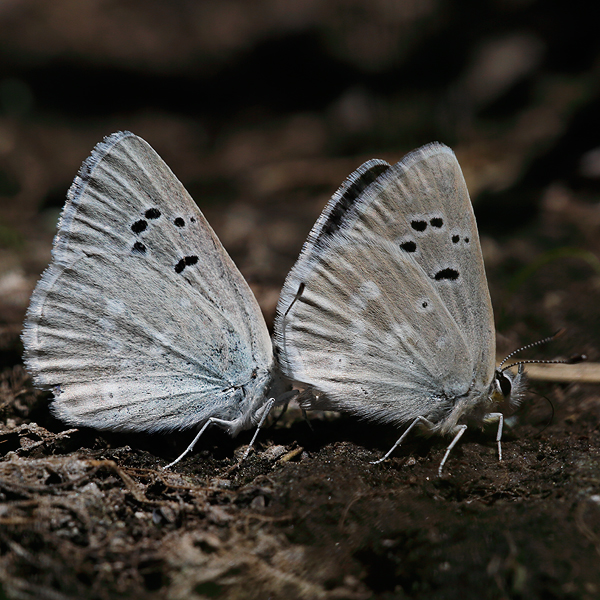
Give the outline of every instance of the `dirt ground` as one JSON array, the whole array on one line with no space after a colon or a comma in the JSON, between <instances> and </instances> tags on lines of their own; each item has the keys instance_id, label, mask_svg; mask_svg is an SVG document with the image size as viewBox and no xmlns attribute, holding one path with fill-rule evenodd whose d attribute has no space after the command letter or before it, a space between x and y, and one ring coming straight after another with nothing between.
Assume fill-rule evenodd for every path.
<instances>
[{"instance_id":1,"label":"dirt ground","mask_svg":"<svg viewBox=\"0 0 600 600\"><path fill-rule=\"evenodd\" d=\"M567 332L554 343L526 351L523 357L546 359L583 353L591 364L600 362L600 117L600 45L594 23L572 2L568 13L536 1L454 2L278 1L244 2L94 2L15 0L0 7L0 598L63 600L84 598L253 599L596 599L600 594L600 387L592 383L531 381L525 404L506 421L502 463L497 460L494 429L470 428L451 454L441 479L436 473L448 440L413 436L385 463L372 465L398 438L398 429L334 414L310 414L310 427L294 407L259 435L254 453L239 463L252 431L232 439L219 430L209 431L193 453L168 472L162 468L191 442L191 431L164 435L121 435L67 427L49 414L50 395L34 389L22 365L20 332L30 293L48 261L58 213L80 163L104 135L127 128L148 140L186 185L252 287L271 327L280 287L319 211L346 176L366 159L377 157L396 163L408 150L437 139L455 149L473 197L495 312L499 356L565 328Z\"/></svg>"}]
</instances>

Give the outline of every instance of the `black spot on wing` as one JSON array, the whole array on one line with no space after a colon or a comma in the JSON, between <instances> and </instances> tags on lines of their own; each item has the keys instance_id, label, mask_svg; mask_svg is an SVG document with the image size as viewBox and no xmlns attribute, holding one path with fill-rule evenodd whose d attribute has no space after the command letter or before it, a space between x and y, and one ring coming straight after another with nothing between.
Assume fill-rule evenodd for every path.
<instances>
[{"instance_id":1,"label":"black spot on wing","mask_svg":"<svg viewBox=\"0 0 600 600\"><path fill-rule=\"evenodd\" d=\"M434 217L436 218L432 218L430 221L431 226L438 229L442 227L443 225L443 219L439 217Z\"/></svg>"},{"instance_id":2,"label":"black spot on wing","mask_svg":"<svg viewBox=\"0 0 600 600\"><path fill-rule=\"evenodd\" d=\"M400 247L405 251L411 253L415 252L417 247L416 248L416 243L413 241L405 241L400 244Z\"/></svg>"},{"instance_id":3,"label":"black spot on wing","mask_svg":"<svg viewBox=\"0 0 600 600\"><path fill-rule=\"evenodd\" d=\"M174 219L174 222L175 226L180 227L184 227L185 223L184 219L180 217L178 217Z\"/></svg>"},{"instance_id":4,"label":"black spot on wing","mask_svg":"<svg viewBox=\"0 0 600 600\"><path fill-rule=\"evenodd\" d=\"M411 227L416 231L421 232L425 231L425 230L427 226L427 222L424 220L418 219L416 219L411 221Z\"/></svg>"},{"instance_id":5,"label":"black spot on wing","mask_svg":"<svg viewBox=\"0 0 600 600\"><path fill-rule=\"evenodd\" d=\"M446 280L455 280L459 278L459 273L456 269L447 268L436 272L433 278L437 281Z\"/></svg>"},{"instance_id":6,"label":"black spot on wing","mask_svg":"<svg viewBox=\"0 0 600 600\"><path fill-rule=\"evenodd\" d=\"M145 217L148 219L156 219L160 217L161 213L158 209L154 208L150 208L152 209L148 209L145 213Z\"/></svg>"},{"instance_id":7,"label":"black spot on wing","mask_svg":"<svg viewBox=\"0 0 600 600\"><path fill-rule=\"evenodd\" d=\"M146 252L146 246L142 243L138 241L133 244L132 250L134 253L141 254L145 254Z\"/></svg>"},{"instance_id":8,"label":"black spot on wing","mask_svg":"<svg viewBox=\"0 0 600 600\"><path fill-rule=\"evenodd\" d=\"M146 229L148 225L147 221L143 220L139 220L132 224L131 229L135 234L138 234L146 230Z\"/></svg>"},{"instance_id":9,"label":"black spot on wing","mask_svg":"<svg viewBox=\"0 0 600 600\"><path fill-rule=\"evenodd\" d=\"M179 261L175 267L175 273L182 273L184 269L188 266L194 265L198 263L198 256L192 255L191 256L187 256L179 260Z\"/></svg>"}]
</instances>

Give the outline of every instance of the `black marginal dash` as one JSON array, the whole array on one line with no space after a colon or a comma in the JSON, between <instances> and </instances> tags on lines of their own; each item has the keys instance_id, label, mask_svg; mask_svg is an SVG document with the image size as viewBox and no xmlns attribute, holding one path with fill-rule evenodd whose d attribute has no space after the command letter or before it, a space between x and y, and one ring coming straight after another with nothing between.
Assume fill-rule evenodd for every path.
<instances>
[{"instance_id":1,"label":"black marginal dash","mask_svg":"<svg viewBox=\"0 0 600 600\"><path fill-rule=\"evenodd\" d=\"M459 278L459 273L456 269L447 268L437 272L434 276L435 281L446 280L455 280Z\"/></svg>"},{"instance_id":2,"label":"black marginal dash","mask_svg":"<svg viewBox=\"0 0 600 600\"><path fill-rule=\"evenodd\" d=\"M175 273L182 273L184 269L188 266L194 265L198 263L198 256L192 255L191 256L187 256L183 258L179 261L175 267Z\"/></svg>"}]
</instances>

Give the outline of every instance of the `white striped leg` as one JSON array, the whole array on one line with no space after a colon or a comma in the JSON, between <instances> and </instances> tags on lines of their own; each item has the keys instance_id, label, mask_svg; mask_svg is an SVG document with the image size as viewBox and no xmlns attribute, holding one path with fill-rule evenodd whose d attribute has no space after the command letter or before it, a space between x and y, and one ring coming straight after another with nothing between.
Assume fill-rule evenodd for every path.
<instances>
[{"instance_id":1,"label":"white striped leg","mask_svg":"<svg viewBox=\"0 0 600 600\"><path fill-rule=\"evenodd\" d=\"M503 413L498 412L496 413L491 413L487 414L485 420L489 421L498 419L498 428L496 438L497 443L498 447L498 453L499 461L502 461L502 456L501 441L503 429L503 424L504 418Z\"/></svg>"},{"instance_id":2,"label":"white striped leg","mask_svg":"<svg viewBox=\"0 0 600 600\"><path fill-rule=\"evenodd\" d=\"M434 425L433 423L424 417L419 416L415 418L415 419L403 433L400 437L388 452L381 458L375 461L373 461L369 464L378 464L382 462L388 458L393 452L403 441L408 434L416 425L420 425L424 426L429 429L433 429Z\"/></svg>"},{"instance_id":3,"label":"white striped leg","mask_svg":"<svg viewBox=\"0 0 600 600\"><path fill-rule=\"evenodd\" d=\"M455 434L453 439L447 448L443 458L439 466L438 471L438 477L441 477L443 467L452 449L467 429L467 425L459 425L454 428Z\"/></svg>"},{"instance_id":4,"label":"white striped leg","mask_svg":"<svg viewBox=\"0 0 600 600\"><path fill-rule=\"evenodd\" d=\"M231 426L231 422L224 420L212 417L210 417L198 432L195 437L191 443L183 453L176 459L172 462L165 466L164 469L169 469L176 464L182 460L187 454L191 452L202 435L210 425L215 424L220 426L225 429Z\"/></svg>"},{"instance_id":5,"label":"white striped leg","mask_svg":"<svg viewBox=\"0 0 600 600\"><path fill-rule=\"evenodd\" d=\"M243 462L247 457L252 447L259 432L275 403L275 399L271 398L265 403L263 413L248 447L239 462Z\"/></svg>"}]
</instances>

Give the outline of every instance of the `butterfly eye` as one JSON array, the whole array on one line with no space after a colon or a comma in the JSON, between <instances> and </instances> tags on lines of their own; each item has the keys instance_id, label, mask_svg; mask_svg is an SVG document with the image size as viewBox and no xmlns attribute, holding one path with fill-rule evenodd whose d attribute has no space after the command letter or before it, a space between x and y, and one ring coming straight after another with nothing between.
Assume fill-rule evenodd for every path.
<instances>
[{"instance_id":1,"label":"butterfly eye","mask_svg":"<svg viewBox=\"0 0 600 600\"><path fill-rule=\"evenodd\" d=\"M500 388L504 397L507 398L510 394L512 390L512 384L509 378L502 373L497 375L497 380L500 386Z\"/></svg>"}]
</instances>

